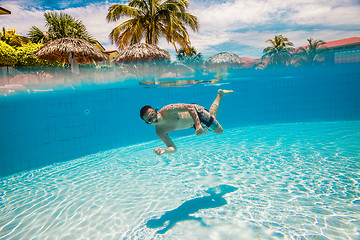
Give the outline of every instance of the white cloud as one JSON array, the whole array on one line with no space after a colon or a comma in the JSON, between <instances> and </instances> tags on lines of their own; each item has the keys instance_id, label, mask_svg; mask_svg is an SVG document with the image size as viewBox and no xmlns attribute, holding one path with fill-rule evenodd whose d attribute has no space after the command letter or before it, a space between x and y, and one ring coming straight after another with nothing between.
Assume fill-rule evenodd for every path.
<instances>
[{"instance_id":1,"label":"white cloud","mask_svg":"<svg viewBox=\"0 0 360 240\"><path fill-rule=\"evenodd\" d=\"M274 13L277 9L272 9L268 2L264 1L256 1L247 0L243 1L238 1L221 3L208 6L206 4L195 3L192 9L191 13L198 17L201 25L201 31L205 31L219 29L225 31L242 28L248 27L252 25L266 22L270 19L270 15Z\"/></svg>"},{"instance_id":2,"label":"white cloud","mask_svg":"<svg viewBox=\"0 0 360 240\"><path fill-rule=\"evenodd\" d=\"M252 27L258 24L271 24L276 22L289 24L333 26L350 25L354 25L360 27L360 7L357 0L338 1L318 0L293 0L289 1L277 0L241 0L229 1L222 3L207 5L205 0L201 3L193 0L192 5L191 12L198 17L201 24L201 29L205 31L213 29L220 29L224 31Z\"/></svg>"},{"instance_id":3,"label":"white cloud","mask_svg":"<svg viewBox=\"0 0 360 240\"><path fill-rule=\"evenodd\" d=\"M334 26L341 26L348 25L355 26L360 29L360 6L339 6L341 7L330 6L323 4L314 4L312 5L303 6L300 10L296 12L291 15L287 16L287 19L296 24L311 25Z\"/></svg>"}]
</instances>

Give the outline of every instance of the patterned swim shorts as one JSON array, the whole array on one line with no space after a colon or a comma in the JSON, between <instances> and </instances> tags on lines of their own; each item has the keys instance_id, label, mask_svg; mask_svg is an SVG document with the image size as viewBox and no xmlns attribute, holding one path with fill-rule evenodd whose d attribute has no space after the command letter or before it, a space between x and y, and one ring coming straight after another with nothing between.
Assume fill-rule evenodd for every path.
<instances>
[{"instance_id":1,"label":"patterned swim shorts","mask_svg":"<svg viewBox=\"0 0 360 240\"><path fill-rule=\"evenodd\" d=\"M201 106L197 104L193 104L196 110L201 124L203 128L210 129L208 130L214 131L220 126L219 122L210 114L208 110ZM195 124L194 127L195 129Z\"/></svg>"}]
</instances>

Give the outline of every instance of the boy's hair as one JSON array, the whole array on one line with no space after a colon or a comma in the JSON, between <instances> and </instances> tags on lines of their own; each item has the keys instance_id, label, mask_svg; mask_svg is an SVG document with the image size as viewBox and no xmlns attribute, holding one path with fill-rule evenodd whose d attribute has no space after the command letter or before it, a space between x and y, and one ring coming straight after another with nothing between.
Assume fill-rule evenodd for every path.
<instances>
[{"instance_id":1,"label":"boy's hair","mask_svg":"<svg viewBox=\"0 0 360 240\"><path fill-rule=\"evenodd\" d=\"M147 111L149 109L153 109L151 106L147 105L143 107L142 107L140 111L140 115L141 119L145 120L143 118L143 116Z\"/></svg>"}]
</instances>

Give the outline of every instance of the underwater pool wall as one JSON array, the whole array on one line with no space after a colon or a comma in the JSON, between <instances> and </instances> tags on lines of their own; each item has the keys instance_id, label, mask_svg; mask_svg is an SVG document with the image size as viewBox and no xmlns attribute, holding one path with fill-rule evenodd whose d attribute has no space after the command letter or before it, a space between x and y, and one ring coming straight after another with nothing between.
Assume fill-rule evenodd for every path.
<instances>
[{"instance_id":1,"label":"underwater pool wall","mask_svg":"<svg viewBox=\"0 0 360 240\"><path fill-rule=\"evenodd\" d=\"M348 68L330 68L313 71L278 72L274 71L236 71L227 79L215 84L205 83L178 87L144 86L136 84L116 84L40 93L21 93L8 96L0 96L0 177L21 171L40 167L76 158L100 151L154 140L163 145L157 138L153 126L146 125L139 117L139 111L141 107L148 104L158 108L171 103L197 103L209 108L219 88L234 89L234 93L225 97L222 102L217 118L227 132L233 127L260 124L315 121L335 121L360 120L360 77L358 65L352 65ZM173 137L195 133L192 129L169 134Z\"/></svg>"}]
</instances>

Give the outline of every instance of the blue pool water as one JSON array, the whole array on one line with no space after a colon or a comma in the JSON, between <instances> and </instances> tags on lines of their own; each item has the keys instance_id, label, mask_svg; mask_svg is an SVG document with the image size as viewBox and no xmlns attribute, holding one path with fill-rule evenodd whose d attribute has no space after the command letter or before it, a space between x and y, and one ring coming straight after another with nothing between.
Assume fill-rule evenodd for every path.
<instances>
[{"instance_id":1,"label":"blue pool water","mask_svg":"<svg viewBox=\"0 0 360 240\"><path fill-rule=\"evenodd\" d=\"M274 70L254 71L242 70L230 72L227 77L216 83L209 83L213 75L188 76L189 83L165 81L143 85L135 79L123 82L81 84L48 92L18 92L0 96L0 239L237 239L360 239L360 64L311 68L294 68L282 71ZM232 94L226 96L221 103L217 118L226 132L219 135L211 133L197 137L192 129L169 134L179 148L177 154L161 156L154 155L153 148L165 146L156 136L153 126L146 125L139 117L139 108L149 104L158 108L171 103L196 103L209 108L219 88L235 90Z\"/></svg>"},{"instance_id":2,"label":"blue pool water","mask_svg":"<svg viewBox=\"0 0 360 240\"><path fill-rule=\"evenodd\" d=\"M360 121L360 64L313 68L297 68L284 71L276 70L258 71L242 70L231 72L227 78L215 83L208 83L212 76L191 76L187 78L198 80L197 84L189 84L174 86L169 86L162 81L157 84L141 85L135 78L125 82L92 84L61 90L56 89L52 92L17 92L6 96L0 95L0 177L77 158L105 150L136 144L153 140L155 136L153 127L148 126L139 118L139 109L145 105L151 105L158 108L171 103L197 103L209 109L219 88L234 90L234 94L228 95L222 102L219 110L218 119L224 129L263 124L323 121ZM170 135L173 137L193 134L193 130L176 132Z\"/></svg>"},{"instance_id":3,"label":"blue pool water","mask_svg":"<svg viewBox=\"0 0 360 240\"><path fill-rule=\"evenodd\" d=\"M174 139L180 151L173 155L157 156L151 151L162 143L158 140L100 152L70 161L1 178L0 219L0 239L360 239L360 121L340 121L335 122L318 122L275 124L230 128L220 135L209 133L203 136L184 136Z\"/></svg>"}]
</instances>

